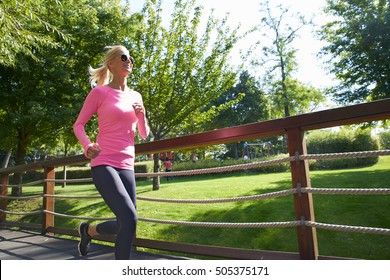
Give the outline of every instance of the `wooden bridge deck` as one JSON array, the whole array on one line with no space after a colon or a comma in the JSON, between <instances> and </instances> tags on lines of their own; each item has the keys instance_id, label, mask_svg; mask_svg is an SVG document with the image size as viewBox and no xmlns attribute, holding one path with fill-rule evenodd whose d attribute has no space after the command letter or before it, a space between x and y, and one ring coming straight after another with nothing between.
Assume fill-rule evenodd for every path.
<instances>
[{"instance_id":1,"label":"wooden bridge deck","mask_svg":"<svg viewBox=\"0 0 390 280\"><path fill-rule=\"evenodd\" d=\"M114 248L111 246L102 245L93 243L91 245L90 253L86 256L80 256L77 247L78 241L58 237L42 235L31 231L6 229L0 228L0 260L114 260ZM133 251L131 257L132 260L177 260L182 258L171 256L155 254L137 251Z\"/></svg>"}]
</instances>

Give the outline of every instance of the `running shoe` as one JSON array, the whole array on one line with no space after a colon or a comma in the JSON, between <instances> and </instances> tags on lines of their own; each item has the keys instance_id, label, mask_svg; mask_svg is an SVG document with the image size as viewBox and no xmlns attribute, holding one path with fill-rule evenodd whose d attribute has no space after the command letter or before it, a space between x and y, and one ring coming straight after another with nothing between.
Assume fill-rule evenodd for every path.
<instances>
[{"instance_id":1,"label":"running shoe","mask_svg":"<svg viewBox=\"0 0 390 280\"><path fill-rule=\"evenodd\" d=\"M80 255L84 256L87 255L90 247L90 245L92 238L88 233L88 229L89 225L88 223L82 222L79 226L79 231L80 241L78 245L78 250Z\"/></svg>"}]
</instances>

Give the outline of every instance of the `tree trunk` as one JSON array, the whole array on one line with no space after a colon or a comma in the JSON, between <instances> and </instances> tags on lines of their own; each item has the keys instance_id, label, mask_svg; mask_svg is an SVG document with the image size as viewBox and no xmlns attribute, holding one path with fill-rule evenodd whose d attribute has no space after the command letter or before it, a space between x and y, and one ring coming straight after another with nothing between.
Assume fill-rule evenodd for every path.
<instances>
[{"instance_id":1,"label":"tree trunk","mask_svg":"<svg viewBox=\"0 0 390 280\"><path fill-rule=\"evenodd\" d=\"M13 177L14 179L14 184L18 186L16 186L12 187L11 197L12 196L13 196L17 197L22 196L22 187L23 173L15 173Z\"/></svg>"},{"instance_id":2,"label":"tree trunk","mask_svg":"<svg viewBox=\"0 0 390 280\"><path fill-rule=\"evenodd\" d=\"M67 172L67 167L65 164L63 167L63 177L64 181L62 185L62 188L65 188L66 186Z\"/></svg>"},{"instance_id":3,"label":"tree trunk","mask_svg":"<svg viewBox=\"0 0 390 280\"><path fill-rule=\"evenodd\" d=\"M282 83L283 101L284 107L284 111L285 117L289 117L290 116L289 109L287 86L286 85L287 75L285 67L286 67L285 62L283 57L281 55L280 59L281 67Z\"/></svg>"},{"instance_id":4,"label":"tree trunk","mask_svg":"<svg viewBox=\"0 0 390 280\"><path fill-rule=\"evenodd\" d=\"M63 188L67 187L66 186L67 172L67 167L65 164L63 167L63 177L64 181L62 187ZM68 155L68 146L69 146L66 142L65 140L64 156L65 157L69 156Z\"/></svg>"},{"instance_id":5,"label":"tree trunk","mask_svg":"<svg viewBox=\"0 0 390 280\"><path fill-rule=\"evenodd\" d=\"M21 165L25 164L25 159L27 151L27 136L22 130L18 130L18 145L16 153L16 158L15 165ZM22 185L23 173L15 173L14 176L14 183L19 186L12 188L12 191L11 195L14 196L21 196L22 194Z\"/></svg>"},{"instance_id":6,"label":"tree trunk","mask_svg":"<svg viewBox=\"0 0 390 280\"><path fill-rule=\"evenodd\" d=\"M10 150L12 149L8 150L6 155L2 163L1 168L7 168L9 163L10 158L12 154L12 150Z\"/></svg>"},{"instance_id":7,"label":"tree trunk","mask_svg":"<svg viewBox=\"0 0 390 280\"><path fill-rule=\"evenodd\" d=\"M154 170L153 168L154 173L158 173L159 171L159 154L154 154ZM153 191L155 191L159 190L160 186L160 178L159 176L157 177L153 177Z\"/></svg>"}]
</instances>

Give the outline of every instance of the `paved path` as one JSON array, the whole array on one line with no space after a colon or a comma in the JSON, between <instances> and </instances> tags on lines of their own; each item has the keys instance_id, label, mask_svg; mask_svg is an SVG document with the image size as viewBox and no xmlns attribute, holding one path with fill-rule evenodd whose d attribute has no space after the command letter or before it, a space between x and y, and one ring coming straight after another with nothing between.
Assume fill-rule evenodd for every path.
<instances>
[{"instance_id":1,"label":"paved path","mask_svg":"<svg viewBox=\"0 0 390 280\"><path fill-rule=\"evenodd\" d=\"M78 241L57 237L43 235L29 231L23 230L18 230L4 229L0 228L0 260L114 260L114 248L111 246L107 246L93 243L91 244L90 253L86 256L80 256L77 249ZM145 252L133 251L131 257L134 260L171 260L184 259L178 257L154 254Z\"/></svg>"}]
</instances>

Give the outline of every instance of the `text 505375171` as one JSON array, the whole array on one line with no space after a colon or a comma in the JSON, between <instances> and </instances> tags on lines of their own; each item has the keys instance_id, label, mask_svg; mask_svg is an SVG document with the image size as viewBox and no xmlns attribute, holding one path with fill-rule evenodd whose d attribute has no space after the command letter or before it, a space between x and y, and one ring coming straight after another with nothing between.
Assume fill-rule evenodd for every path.
<instances>
[{"instance_id":1,"label":"text 505375171","mask_svg":"<svg viewBox=\"0 0 390 280\"><path fill-rule=\"evenodd\" d=\"M245 276L255 275L259 276L261 275L268 276L268 267L252 267L242 266L238 267L229 266L225 267L216 267L215 270L215 275L217 276L224 275L222 276L231 275L247 275Z\"/></svg>"}]
</instances>

